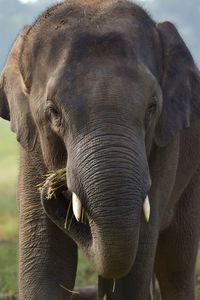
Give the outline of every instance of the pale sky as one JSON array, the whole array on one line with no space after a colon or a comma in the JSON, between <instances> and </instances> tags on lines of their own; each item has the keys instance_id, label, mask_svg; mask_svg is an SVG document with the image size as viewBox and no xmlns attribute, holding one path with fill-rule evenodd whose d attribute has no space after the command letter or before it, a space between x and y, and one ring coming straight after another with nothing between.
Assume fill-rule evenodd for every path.
<instances>
[{"instance_id":1,"label":"pale sky","mask_svg":"<svg viewBox=\"0 0 200 300\"><path fill-rule=\"evenodd\" d=\"M37 0L18 0L23 3L27 3L32 2L33 3L39 1Z\"/></svg>"}]
</instances>

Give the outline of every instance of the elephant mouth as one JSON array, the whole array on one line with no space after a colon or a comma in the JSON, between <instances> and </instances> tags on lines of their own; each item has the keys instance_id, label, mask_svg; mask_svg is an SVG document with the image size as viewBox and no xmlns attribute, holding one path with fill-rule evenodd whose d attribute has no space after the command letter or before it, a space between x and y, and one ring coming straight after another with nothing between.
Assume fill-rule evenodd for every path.
<instances>
[{"instance_id":1,"label":"elephant mouth","mask_svg":"<svg viewBox=\"0 0 200 300\"><path fill-rule=\"evenodd\" d=\"M140 208L138 211L137 218L134 219L133 213L128 214L130 210L128 206L124 208L126 212L121 222L118 222L118 216L114 214L105 219L102 226L102 215L98 218L94 210L87 209L87 207L83 201L79 200L77 196L69 191L67 187L66 176L62 186L52 192L49 192L49 186L48 182L40 189L42 205L46 214L49 218L52 221L80 247L97 273L106 278L120 278L126 275L129 271L132 265L137 252L139 235L139 223L141 212ZM126 253L122 257L121 252ZM115 238L119 235L121 239ZM134 240L130 238L130 236L134 237Z\"/></svg>"},{"instance_id":2,"label":"elephant mouth","mask_svg":"<svg viewBox=\"0 0 200 300\"><path fill-rule=\"evenodd\" d=\"M79 213L77 211L77 207L75 207L74 202L79 205L78 201L80 201L79 199L75 200L73 198L74 195L67 189L67 184L60 189L57 190L50 195L49 194L49 186L44 186L41 190L41 199L44 210L47 215L64 233L69 235L76 243L82 247L87 248L91 245L92 241L92 237L91 228L93 222L86 209L81 203Z\"/></svg>"}]
</instances>

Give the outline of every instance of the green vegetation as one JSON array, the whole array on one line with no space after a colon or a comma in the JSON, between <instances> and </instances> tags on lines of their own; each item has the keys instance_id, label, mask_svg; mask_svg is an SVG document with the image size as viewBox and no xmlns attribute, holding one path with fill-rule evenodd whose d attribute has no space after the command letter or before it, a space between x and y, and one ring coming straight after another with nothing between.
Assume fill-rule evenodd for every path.
<instances>
[{"instance_id":1,"label":"green vegetation","mask_svg":"<svg viewBox=\"0 0 200 300\"><path fill-rule=\"evenodd\" d=\"M0 241L0 299L3 299L3 294L10 294L17 290L17 245L16 241Z\"/></svg>"},{"instance_id":2,"label":"green vegetation","mask_svg":"<svg viewBox=\"0 0 200 300\"><path fill-rule=\"evenodd\" d=\"M9 123L5 121L0 121L0 138L1 142L0 153L0 190L1 194L0 209L0 217L5 214L14 215L16 214L16 206L14 202L15 196L15 185L17 172L18 158L17 144L14 136L9 129Z\"/></svg>"},{"instance_id":3,"label":"green vegetation","mask_svg":"<svg viewBox=\"0 0 200 300\"><path fill-rule=\"evenodd\" d=\"M1 143L0 150L0 300L2 293L9 293L15 291L17 288L17 245L18 223L17 219L15 195L15 190L17 171L17 160L18 162L17 153L17 144L15 140L14 134L11 133L9 129L9 123L4 121L0 120L0 139Z\"/></svg>"}]
</instances>

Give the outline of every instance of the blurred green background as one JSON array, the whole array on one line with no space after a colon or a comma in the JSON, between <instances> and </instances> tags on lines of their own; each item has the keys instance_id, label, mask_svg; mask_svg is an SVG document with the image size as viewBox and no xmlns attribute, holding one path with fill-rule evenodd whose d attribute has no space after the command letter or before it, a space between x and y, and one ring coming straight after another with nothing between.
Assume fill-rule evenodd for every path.
<instances>
[{"instance_id":1,"label":"blurred green background","mask_svg":"<svg viewBox=\"0 0 200 300\"><path fill-rule=\"evenodd\" d=\"M3 300L5 294L13 294L17 289L17 258L18 220L16 203L15 198L15 192L18 164L18 152L17 145L14 134L10 131L8 122L0 120L0 300ZM174 22L186 41L198 65L200 65L200 7L200 0L192 0L188 1L184 0L138 0L137 3L141 3L150 13L155 19L160 21L167 20ZM44 8L56 2L51 0L0 0L0 72L2 68L11 45L23 25L32 23L38 14L42 12ZM81 286L96 282L96 277L80 252L79 270L78 271L77 285ZM197 263L197 288L198 300L200 300L200 292L198 286L200 286L200 253Z\"/></svg>"}]
</instances>

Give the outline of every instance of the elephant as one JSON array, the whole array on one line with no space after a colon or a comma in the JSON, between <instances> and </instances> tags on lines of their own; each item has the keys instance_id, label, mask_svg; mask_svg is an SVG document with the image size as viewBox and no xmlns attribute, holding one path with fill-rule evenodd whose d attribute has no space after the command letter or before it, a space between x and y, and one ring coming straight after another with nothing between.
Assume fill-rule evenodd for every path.
<instances>
[{"instance_id":1,"label":"elephant","mask_svg":"<svg viewBox=\"0 0 200 300\"><path fill-rule=\"evenodd\" d=\"M0 116L9 121L19 143L20 161L17 194L19 209L19 299L29 299L56 300L77 298L69 291L74 289L77 265L78 247L84 252L89 262L98 275L98 300L152 300L151 283L154 273L158 280L163 300L194 300L195 263L198 249L200 226L200 74L190 52L175 26L170 22L156 23L140 5L124 0L66 0L48 9L30 26L25 26L19 34L11 49L0 78ZM40 193L37 186L44 180L45 174L61 168L66 170L67 195L58 192L48 201L46 188ZM72 218L65 225L67 210ZM84 214L85 221L80 217Z\"/></svg>"}]
</instances>

